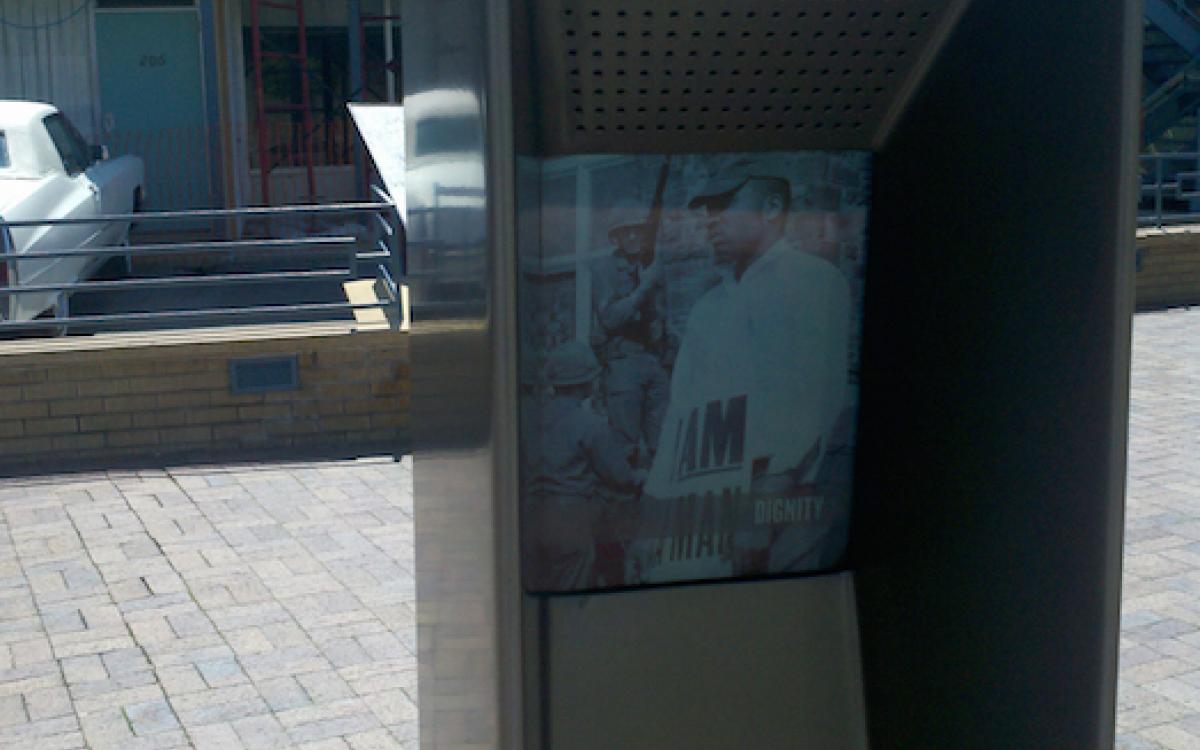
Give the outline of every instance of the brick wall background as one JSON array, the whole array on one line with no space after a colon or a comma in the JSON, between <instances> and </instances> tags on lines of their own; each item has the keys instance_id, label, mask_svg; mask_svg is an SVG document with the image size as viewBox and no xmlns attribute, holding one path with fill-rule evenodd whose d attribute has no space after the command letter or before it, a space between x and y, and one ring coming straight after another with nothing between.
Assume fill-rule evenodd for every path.
<instances>
[{"instance_id":1,"label":"brick wall background","mask_svg":"<svg viewBox=\"0 0 1200 750\"><path fill-rule=\"evenodd\" d=\"M9 341L0 346L0 470L37 462L63 464L174 455L327 447L350 451L357 447L384 446L398 451L404 442L409 413L409 367L408 334L385 328L355 331L343 323L124 334L25 342ZM293 354L299 358L299 389L237 396L230 393L229 359Z\"/></svg>"},{"instance_id":2,"label":"brick wall background","mask_svg":"<svg viewBox=\"0 0 1200 750\"><path fill-rule=\"evenodd\" d=\"M1136 302L1138 310L1200 304L1200 227L1188 226L1157 230L1139 230L1137 240L1139 259L1139 268L1136 275Z\"/></svg>"}]
</instances>

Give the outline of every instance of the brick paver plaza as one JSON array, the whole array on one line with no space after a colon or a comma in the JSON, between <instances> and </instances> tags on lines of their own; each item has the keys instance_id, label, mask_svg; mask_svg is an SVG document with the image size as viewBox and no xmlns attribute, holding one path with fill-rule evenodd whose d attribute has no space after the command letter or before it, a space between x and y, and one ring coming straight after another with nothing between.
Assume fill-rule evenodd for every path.
<instances>
[{"instance_id":1,"label":"brick paver plaza","mask_svg":"<svg viewBox=\"0 0 1200 750\"><path fill-rule=\"evenodd\" d=\"M0 748L415 748L417 744L411 461L369 460L195 468L0 481ZM1136 317L1117 747L1125 749L1200 749L1200 311L1172 311Z\"/></svg>"},{"instance_id":2,"label":"brick paver plaza","mask_svg":"<svg viewBox=\"0 0 1200 750\"><path fill-rule=\"evenodd\" d=\"M251 465L48 477L0 482L0 748L321 748L415 748L417 744L411 461L369 460L282 465Z\"/></svg>"},{"instance_id":3,"label":"brick paver plaza","mask_svg":"<svg viewBox=\"0 0 1200 750\"><path fill-rule=\"evenodd\" d=\"M1161 748L1195 750L1200 747L1200 309L1146 314L1135 316L1125 553L1117 747L1126 750Z\"/></svg>"}]
</instances>

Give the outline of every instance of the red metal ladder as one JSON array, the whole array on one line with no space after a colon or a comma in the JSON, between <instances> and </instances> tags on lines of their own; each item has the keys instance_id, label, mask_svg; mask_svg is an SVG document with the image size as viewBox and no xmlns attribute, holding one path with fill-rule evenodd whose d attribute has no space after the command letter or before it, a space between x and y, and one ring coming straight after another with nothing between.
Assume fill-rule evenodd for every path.
<instances>
[{"instance_id":1,"label":"red metal ladder","mask_svg":"<svg viewBox=\"0 0 1200 750\"><path fill-rule=\"evenodd\" d=\"M280 0L250 0L252 57L254 67L257 113L256 124L262 203L270 206L269 175L274 166L271 161L267 116L274 113L301 112L301 153L306 171L309 202L316 202L316 185L312 141L314 130L312 118L305 16L303 1L287 2ZM294 13L296 17L298 48L294 53L263 49L261 29L261 10L263 6ZM263 64L266 59L283 59L296 64L300 78L300 102L267 102L264 85Z\"/></svg>"}]
</instances>

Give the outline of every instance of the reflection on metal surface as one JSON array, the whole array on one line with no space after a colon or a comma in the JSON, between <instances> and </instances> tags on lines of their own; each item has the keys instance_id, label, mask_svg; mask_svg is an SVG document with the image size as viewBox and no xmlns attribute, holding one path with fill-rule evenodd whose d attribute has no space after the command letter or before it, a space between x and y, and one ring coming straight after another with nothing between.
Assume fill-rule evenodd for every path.
<instances>
[{"instance_id":1,"label":"reflection on metal surface","mask_svg":"<svg viewBox=\"0 0 1200 750\"><path fill-rule=\"evenodd\" d=\"M495 331L489 310L491 298L489 250L497 244L490 230L485 185L487 166L484 95L490 12L486 0L414 0L406 4L403 43L407 150L408 264L415 314L412 328L414 461L420 707L422 748L497 747L501 730L496 534L495 447L496 435Z\"/></svg>"},{"instance_id":2,"label":"reflection on metal surface","mask_svg":"<svg viewBox=\"0 0 1200 750\"><path fill-rule=\"evenodd\" d=\"M408 209L408 267L413 286L414 302L418 309L437 308L426 316L431 321L449 314L459 317L481 316L487 295L487 215L485 195L484 131L480 92L459 85L417 90L406 94L408 156L406 178Z\"/></svg>"}]
</instances>

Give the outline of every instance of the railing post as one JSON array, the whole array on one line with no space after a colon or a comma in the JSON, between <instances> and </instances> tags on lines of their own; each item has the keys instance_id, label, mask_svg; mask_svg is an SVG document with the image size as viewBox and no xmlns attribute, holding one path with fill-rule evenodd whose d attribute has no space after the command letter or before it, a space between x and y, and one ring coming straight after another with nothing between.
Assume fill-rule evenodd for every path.
<instances>
[{"instance_id":1,"label":"railing post","mask_svg":"<svg viewBox=\"0 0 1200 750\"><path fill-rule=\"evenodd\" d=\"M17 263L6 256L16 253L15 244L7 224L0 218L0 249L5 257L3 262L7 270L5 289L13 287L18 283L17 272ZM3 297L0 319L12 319L15 315L16 308L14 295L6 294Z\"/></svg>"},{"instance_id":2,"label":"railing post","mask_svg":"<svg viewBox=\"0 0 1200 750\"><path fill-rule=\"evenodd\" d=\"M362 22L361 0L348 0L347 5L348 17L347 22L349 59L348 63L350 82L350 101L364 101L365 78L363 66L364 50L364 32ZM366 184L366 169L362 146L358 144L352 146L353 156L355 187L358 197L369 199L369 191L363 196L363 188ZM353 137L348 133L347 141Z\"/></svg>"},{"instance_id":3,"label":"railing post","mask_svg":"<svg viewBox=\"0 0 1200 750\"><path fill-rule=\"evenodd\" d=\"M63 290L58 295L54 307L54 314L56 320L64 321L70 318L70 292ZM66 329L65 325L59 328L60 334L65 333Z\"/></svg>"},{"instance_id":4,"label":"railing post","mask_svg":"<svg viewBox=\"0 0 1200 750\"><path fill-rule=\"evenodd\" d=\"M387 250L387 265L385 269L390 277L390 285L389 294L392 298L395 310L394 324L399 326L404 319L403 303L404 299L401 289L404 270L404 260L403 255L405 247L403 219L396 204L389 199L386 207L381 209L381 217L384 225L391 231L386 231L385 245Z\"/></svg>"},{"instance_id":5,"label":"railing post","mask_svg":"<svg viewBox=\"0 0 1200 750\"><path fill-rule=\"evenodd\" d=\"M1157 228L1161 229L1163 226L1163 159L1161 155L1155 155L1155 216L1157 224Z\"/></svg>"}]
</instances>

